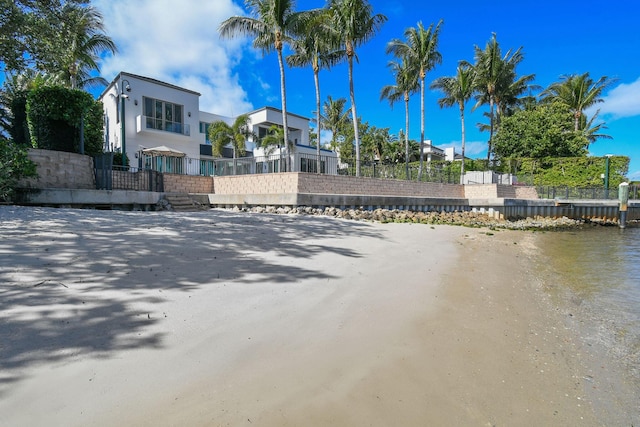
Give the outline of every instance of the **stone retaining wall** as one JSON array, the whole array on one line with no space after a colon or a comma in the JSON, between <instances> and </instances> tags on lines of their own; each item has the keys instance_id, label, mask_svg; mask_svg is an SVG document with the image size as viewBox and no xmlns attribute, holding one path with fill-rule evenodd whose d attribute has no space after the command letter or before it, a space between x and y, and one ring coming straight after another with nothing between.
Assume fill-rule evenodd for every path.
<instances>
[{"instance_id":1,"label":"stone retaining wall","mask_svg":"<svg viewBox=\"0 0 640 427\"><path fill-rule=\"evenodd\" d=\"M208 194L214 192L214 185L213 187L214 179L211 177L186 175L168 174L166 172L163 176L164 191L168 193L203 193Z\"/></svg>"},{"instance_id":2,"label":"stone retaining wall","mask_svg":"<svg viewBox=\"0 0 640 427\"><path fill-rule=\"evenodd\" d=\"M392 180L346 176L324 175L300 173L282 173L255 175L226 176L213 178L214 193L218 195L247 194L328 194L357 195L422 197L449 198L464 198L464 189L463 185L434 183L423 183L410 181Z\"/></svg>"},{"instance_id":3,"label":"stone retaining wall","mask_svg":"<svg viewBox=\"0 0 640 427\"><path fill-rule=\"evenodd\" d=\"M48 188L89 189L96 189L93 160L90 156L67 152L37 149L28 149L28 158L37 164L38 178L22 179L18 187L39 189Z\"/></svg>"}]
</instances>

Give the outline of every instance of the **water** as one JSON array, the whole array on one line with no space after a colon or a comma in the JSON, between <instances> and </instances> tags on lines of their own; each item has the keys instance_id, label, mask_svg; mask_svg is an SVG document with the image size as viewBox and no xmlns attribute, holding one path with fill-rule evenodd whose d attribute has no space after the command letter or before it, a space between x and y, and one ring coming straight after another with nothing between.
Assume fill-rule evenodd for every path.
<instances>
[{"instance_id":1,"label":"water","mask_svg":"<svg viewBox=\"0 0 640 427\"><path fill-rule=\"evenodd\" d=\"M604 359L618 364L622 369L623 380L630 383L636 390L640 390L640 226L622 230L616 227L596 227L583 230L539 234L537 242L540 248L541 272L546 284L561 301L573 323L579 327L581 335L588 346L602 355Z\"/></svg>"}]
</instances>

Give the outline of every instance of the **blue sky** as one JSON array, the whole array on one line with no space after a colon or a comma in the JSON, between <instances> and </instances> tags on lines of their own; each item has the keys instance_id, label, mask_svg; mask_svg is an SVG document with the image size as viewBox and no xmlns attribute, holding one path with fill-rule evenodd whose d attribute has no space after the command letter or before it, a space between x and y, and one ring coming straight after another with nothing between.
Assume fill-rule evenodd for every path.
<instances>
[{"instance_id":1,"label":"blue sky","mask_svg":"<svg viewBox=\"0 0 640 427\"><path fill-rule=\"evenodd\" d=\"M535 2L491 1L445 1L371 0L374 12L386 15L388 20L374 38L357 50L360 61L354 69L355 94L358 114L372 126L388 128L394 134L405 127L404 106L400 103L391 108L386 100L379 101L381 87L394 82L386 64L394 58L385 54L385 45L393 38L402 38L404 29L422 21L425 26L443 19L439 48L444 61L426 76L428 84L439 76L453 75L459 60L473 61L474 44L483 47L494 32L504 52L522 47L525 57L518 69L518 74L536 74L535 84L545 87L563 75L589 72L594 81L604 75L618 80L605 93L605 102L598 105L601 121L605 122L612 140L600 139L589 147L592 155L626 155L631 157L629 178L640 180L640 33L637 29L640 3L633 1L601 1L563 2L540 0ZM280 108L279 70L275 53L264 57L250 47L250 39L221 40L216 32L220 22L230 16L244 13L243 2L228 0L182 0L178 9L171 0L93 0L93 4L104 14L107 32L119 46L119 53L101 63L103 77L112 80L120 70L155 78L201 92L201 109L230 117L265 105ZM426 90L426 138L441 147L460 146L460 123L458 108L440 109L437 104L440 93ZM288 110L311 118L315 109L315 94L311 69L286 69ZM324 101L328 95L348 98L348 76L346 63L320 73L321 96ZM477 132L476 123L484 120L482 107L471 113L472 102L467 107L467 156L486 157L487 133ZM410 104L410 138L417 140L420 136L420 110L418 93ZM298 0L296 9L303 10L325 6L325 0Z\"/></svg>"}]
</instances>

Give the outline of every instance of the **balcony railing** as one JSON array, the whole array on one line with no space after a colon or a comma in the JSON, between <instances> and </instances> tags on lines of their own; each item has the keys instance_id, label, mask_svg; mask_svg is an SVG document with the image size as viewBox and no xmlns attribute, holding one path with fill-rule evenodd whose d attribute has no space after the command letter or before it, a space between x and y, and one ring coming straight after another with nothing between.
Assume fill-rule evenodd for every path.
<instances>
[{"instance_id":1,"label":"balcony railing","mask_svg":"<svg viewBox=\"0 0 640 427\"><path fill-rule=\"evenodd\" d=\"M169 121L148 116L137 116L137 128L138 132L146 130L151 130L174 133L186 136L190 136L190 125L182 123Z\"/></svg>"}]
</instances>

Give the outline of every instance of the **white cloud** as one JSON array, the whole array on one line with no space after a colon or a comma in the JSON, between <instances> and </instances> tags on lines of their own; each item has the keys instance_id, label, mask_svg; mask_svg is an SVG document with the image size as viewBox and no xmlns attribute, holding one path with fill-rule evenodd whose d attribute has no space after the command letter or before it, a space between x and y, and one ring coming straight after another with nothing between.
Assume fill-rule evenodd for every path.
<instances>
[{"instance_id":1,"label":"white cloud","mask_svg":"<svg viewBox=\"0 0 640 427\"><path fill-rule=\"evenodd\" d=\"M244 47L249 43L246 39L220 39L217 30L223 20L234 15L240 15L244 12L231 0L218 0L207 2L199 0L182 0L179 6L172 0L138 0L134 2L123 0L94 0L93 4L103 13L107 33L115 42L120 51L114 56L105 58L101 66L101 74L109 81L121 71L147 76L202 93L200 104L201 110L228 116L252 110L253 106L249 100L246 91L240 86L238 76L231 71L240 61Z\"/></svg>"},{"instance_id":2,"label":"white cloud","mask_svg":"<svg viewBox=\"0 0 640 427\"><path fill-rule=\"evenodd\" d=\"M604 98L604 102L597 105L595 109L600 108L600 114L605 115L610 115L614 118L620 118L640 115L640 77L635 82L628 84L623 83L610 90Z\"/></svg>"}]
</instances>

